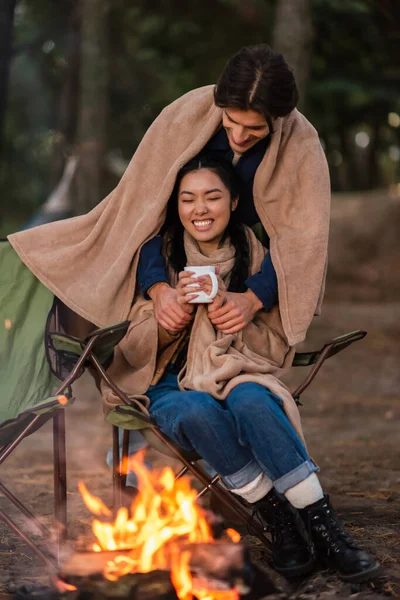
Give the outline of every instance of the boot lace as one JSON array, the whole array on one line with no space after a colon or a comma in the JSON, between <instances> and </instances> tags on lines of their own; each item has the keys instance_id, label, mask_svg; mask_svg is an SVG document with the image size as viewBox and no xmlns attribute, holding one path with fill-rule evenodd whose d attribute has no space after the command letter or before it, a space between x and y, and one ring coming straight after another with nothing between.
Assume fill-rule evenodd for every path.
<instances>
[{"instance_id":1,"label":"boot lace","mask_svg":"<svg viewBox=\"0 0 400 600\"><path fill-rule=\"evenodd\" d=\"M253 506L252 514L247 524L247 530L251 535L252 531L251 525L256 518L266 532L270 533L273 544L284 543L285 547L290 548L291 546L298 548L299 542L304 545L305 541L296 524L295 516L289 509L285 510L275 507L272 518L272 523L267 522L267 517L263 517L263 509L259 507Z\"/></svg>"},{"instance_id":2,"label":"boot lace","mask_svg":"<svg viewBox=\"0 0 400 600\"><path fill-rule=\"evenodd\" d=\"M324 542L329 545L333 551L338 552L343 549L348 548L359 549L359 547L351 536L346 530L338 517L336 512L328 502L323 504L322 509L323 510L322 517L323 518L313 517L320 521L320 522L323 527L319 527L321 536Z\"/></svg>"}]
</instances>

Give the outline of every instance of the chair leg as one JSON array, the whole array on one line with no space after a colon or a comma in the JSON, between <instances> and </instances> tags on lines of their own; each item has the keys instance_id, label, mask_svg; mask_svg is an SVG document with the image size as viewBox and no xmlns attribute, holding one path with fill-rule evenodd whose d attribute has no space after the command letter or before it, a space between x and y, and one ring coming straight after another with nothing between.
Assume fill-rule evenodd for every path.
<instances>
[{"instance_id":1,"label":"chair leg","mask_svg":"<svg viewBox=\"0 0 400 600\"><path fill-rule=\"evenodd\" d=\"M126 482L128 467L129 442L129 430L124 430L123 434L122 451L121 465L120 473L120 477L121 491L124 491L126 487Z\"/></svg>"},{"instance_id":2,"label":"chair leg","mask_svg":"<svg viewBox=\"0 0 400 600\"><path fill-rule=\"evenodd\" d=\"M188 471L189 470L188 467L184 466L183 466L181 470L175 475L175 480L176 480L180 478L185 475ZM200 494L199 495L200 497Z\"/></svg>"},{"instance_id":3,"label":"chair leg","mask_svg":"<svg viewBox=\"0 0 400 600\"><path fill-rule=\"evenodd\" d=\"M112 427L113 439L113 508L115 516L122 504L121 489L121 478L119 470L120 465L119 448L119 434L118 427L113 425Z\"/></svg>"},{"instance_id":4,"label":"chair leg","mask_svg":"<svg viewBox=\"0 0 400 600\"><path fill-rule=\"evenodd\" d=\"M35 543L21 531L17 525L12 521L4 511L0 509L0 519L18 535L34 552L39 558L43 561L50 573L55 571L55 564L47 557Z\"/></svg>"},{"instance_id":5,"label":"chair leg","mask_svg":"<svg viewBox=\"0 0 400 600\"><path fill-rule=\"evenodd\" d=\"M55 501L54 510L57 523L57 534L56 543L57 559L60 554L60 546L62 541L66 539L67 535L67 484L66 461L65 430L65 410L59 410L53 419L53 442L54 464L54 495Z\"/></svg>"},{"instance_id":6,"label":"chair leg","mask_svg":"<svg viewBox=\"0 0 400 600\"><path fill-rule=\"evenodd\" d=\"M17 437L14 441L2 447L0 455L0 464L2 464L6 459L23 440L29 433L29 432L40 418L40 415L36 415L34 418Z\"/></svg>"},{"instance_id":7,"label":"chair leg","mask_svg":"<svg viewBox=\"0 0 400 600\"><path fill-rule=\"evenodd\" d=\"M28 510L22 503L4 484L0 482L0 490L16 508L18 508L29 520L29 521L35 525L44 537L50 538L50 533L48 529Z\"/></svg>"},{"instance_id":8,"label":"chair leg","mask_svg":"<svg viewBox=\"0 0 400 600\"><path fill-rule=\"evenodd\" d=\"M216 496L220 502L231 509L247 527L251 516L246 509L237 498L233 497L230 493L221 486L217 484L219 478L218 474L212 478L207 474L203 468L194 461L186 459L177 449L174 444L163 435L161 431L155 428L154 433L175 455L178 460L180 460L187 469L196 476L199 481L204 485L207 490L213 490ZM265 535L265 531L261 524L254 521L251 525L251 533L260 539L260 540L267 548L271 548L271 542ZM183 470L178 475L183 475ZM204 490L200 493L204 496Z\"/></svg>"}]
</instances>

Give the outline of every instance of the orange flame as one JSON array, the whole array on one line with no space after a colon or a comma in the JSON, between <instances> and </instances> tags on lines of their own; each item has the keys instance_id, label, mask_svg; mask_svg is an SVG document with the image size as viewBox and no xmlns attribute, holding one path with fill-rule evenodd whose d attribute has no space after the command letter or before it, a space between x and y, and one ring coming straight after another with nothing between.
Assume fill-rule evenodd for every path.
<instances>
[{"instance_id":1,"label":"orange flame","mask_svg":"<svg viewBox=\"0 0 400 600\"><path fill-rule=\"evenodd\" d=\"M225 532L231 540L232 542L237 543L240 541L241 537L239 533L235 530L231 528L227 528L225 531Z\"/></svg>"},{"instance_id":2,"label":"orange flame","mask_svg":"<svg viewBox=\"0 0 400 600\"><path fill-rule=\"evenodd\" d=\"M55 576L54 575L51 579L53 583L57 590L61 593L63 593L71 591L75 591L78 589L73 585L69 584L59 579Z\"/></svg>"},{"instance_id":3,"label":"orange flame","mask_svg":"<svg viewBox=\"0 0 400 600\"><path fill-rule=\"evenodd\" d=\"M213 543L214 541L204 513L200 507L196 505L197 492L191 488L189 479L185 477L176 480L171 467L150 473L143 464L143 453L139 454L129 460L129 468L136 473L139 483L140 493L133 501L130 509L120 508L114 521L110 522L93 519L92 530L97 539L97 543L93 545L93 550L98 552L106 550L125 550L124 554L117 557L107 563L104 572L106 578L113 581L126 574L136 572L144 573L157 569L165 569L171 566L171 578L180 600L192 600L194 593L199 600L238 600L238 594L236 590L225 591L197 589L189 570L190 550L179 551L177 542L202 542ZM111 512L102 501L89 493L82 481L78 486L87 507L96 515L111 516ZM235 543L240 540L239 533L229 529L228 534Z\"/></svg>"},{"instance_id":4,"label":"orange flame","mask_svg":"<svg viewBox=\"0 0 400 600\"><path fill-rule=\"evenodd\" d=\"M190 551L184 551L180 553L174 551L173 558L171 576L171 580L175 588L179 600L192 600L193 596L200 600L239 600L239 596L236 590L211 590L200 585L192 578L189 567L190 561Z\"/></svg>"},{"instance_id":5,"label":"orange flame","mask_svg":"<svg viewBox=\"0 0 400 600\"><path fill-rule=\"evenodd\" d=\"M88 509L93 513L97 515L102 515L109 516L113 515L109 508L105 506L103 502L98 498L90 494L83 482L78 482L78 488Z\"/></svg>"}]
</instances>

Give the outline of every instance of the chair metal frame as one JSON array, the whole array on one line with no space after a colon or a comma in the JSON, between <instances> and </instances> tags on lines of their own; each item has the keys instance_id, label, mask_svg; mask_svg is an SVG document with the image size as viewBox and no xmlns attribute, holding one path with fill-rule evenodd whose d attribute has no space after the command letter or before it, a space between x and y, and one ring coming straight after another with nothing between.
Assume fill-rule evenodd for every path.
<instances>
[{"instance_id":1,"label":"chair metal frame","mask_svg":"<svg viewBox=\"0 0 400 600\"><path fill-rule=\"evenodd\" d=\"M36 542L26 535L14 521L0 508L0 518L39 556L51 574L57 568L61 544L67 538L67 480L65 434L65 412L59 406L59 402L55 400L46 404L46 409L54 406L54 410L43 415L36 415L14 441L0 448L0 466L30 433L49 420L53 418L53 438L55 518L59 525L57 529L56 562L44 553ZM198 499L211 490L222 504L232 511L243 524L247 525L249 521L249 508L220 483L220 475L211 476L197 463L201 458L197 453L184 451L164 435L144 410L139 413L138 405L134 406L140 419L148 426L141 431L150 444L162 452L179 460L183 464L182 468L176 475L177 479L190 472L199 480L203 487L198 495ZM93 371L106 382L119 398L122 406L132 406L130 399L115 383L108 375L95 353L96 345L105 335L121 332L121 339L130 322L124 322L108 328L95 330L84 340L57 331L48 333L50 337L55 335L79 344L80 350L75 357L75 362L69 374L56 391L53 396L61 395L83 372L90 365ZM296 353L293 366L312 366L304 380L293 393L294 400L300 405L300 396L313 380L325 361L332 356L366 335L366 331L356 331L334 339L323 346L319 351L307 353ZM113 440L113 494L115 512L122 503L122 496L126 483L126 475L121 467L126 463L128 456L129 430L124 430L121 460L118 436L118 427L112 424ZM0 490L14 506L34 523L45 538L49 539L50 533L31 512L4 484L0 482ZM270 541L266 534L266 528L260 523L254 520L249 531L259 538L266 547L270 549ZM56 317L56 330L59 324Z\"/></svg>"},{"instance_id":2,"label":"chair metal frame","mask_svg":"<svg viewBox=\"0 0 400 600\"><path fill-rule=\"evenodd\" d=\"M23 540L44 563L50 572L54 571L59 561L61 546L67 537L67 479L65 411L57 398L41 405L41 409L46 408L45 414L36 414L17 436L13 441L0 447L0 465L6 460L25 438L39 429L51 419L53 423L53 456L54 478L54 516L57 523L55 545L55 562L43 552L39 545L30 538L8 515L4 510L0 508L0 519L19 537ZM66 334L62 334L65 339L74 341L79 343L82 349L68 375L52 395L56 398L64 393L81 375L90 364L90 359L95 356L95 348L105 335L118 333L120 340L125 334L130 322L126 321L115 326L97 330L91 333L84 341ZM49 540L51 536L50 532L24 504L0 481L0 492L26 517L35 525L43 538ZM54 322L57 333L59 329L58 304L54 303ZM54 372L59 374L58 363ZM45 333L51 337L51 331ZM56 352L56 362L59 362ZM34 408L30 411L34 414Z\"/></svg>"},{"instance_id":3,"label":"chair metal frame","mask_svg":"<svg viewBox=\"0 0 400 600\"><path fill-rule=\"evenodd\" d=\"M258 521L251 519L252 515L249 505L233 494L229 492L225 486L221 485L221 475L210 476L198 463L202 458L197 452L187 452L180 448L163 434L155 424L152 429L143 429L142 433L149 444L161 452L179 460L183 463L183 467L176 475L176 480L189 472L199 480L204 487L198 494L199 499L211 490L221 504L235 514L241 524L247 527L249 532L257 537L270 550L271 544L266 527ZM357 330L334 339L324 345L319 351L300 353L296 353L292 366L312 366L305 378L292 393L293 397L298 405L301 405L300 397L317 375L326 360L348 347L352 343L362 339L367 335L367 331ZM114 507L122 506L122 496L126 483L126 473L122 466L128 463L129 430L125 430L123 436L121 460L118 431L118 427L113 426L113 473ZM118 389L96 361L92 361L110 387L118 394Z\"/></svg>"}]
</instances>

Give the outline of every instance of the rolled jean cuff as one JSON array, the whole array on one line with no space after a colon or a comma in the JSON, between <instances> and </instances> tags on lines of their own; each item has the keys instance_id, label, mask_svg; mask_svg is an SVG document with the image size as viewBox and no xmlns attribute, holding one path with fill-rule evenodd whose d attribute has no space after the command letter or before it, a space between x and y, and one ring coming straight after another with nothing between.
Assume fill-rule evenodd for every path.
<instances>
[{"instance_id":1,"label":"rolled jean cuff","mask_svg":"<svg viewBox=\"0 0 400 600\"><path fill-rule=\"evenodd\" d=\"M258 463L254 461L251 461L241 469L231 475L223 476L222 479L226 486L230 489L239 489L243 487L253 481L261 472L262 474L262 470Z\"/></svg>"},{"instance_id":2,"label":"rolled jean cuff","mask_svg":"<svg viewBox=\"0 0 400 600\"><path fill-rule=\"evenodd\" d=\"M316 465L312 459L308 459L308 460L301 464L297 467L288 473L278 479L274 481L274 486L277 492L283 494L287 490L292 487L304 480L310 475L315 472L319 471L319 467Z\"/></svg>"}]
</instances>

